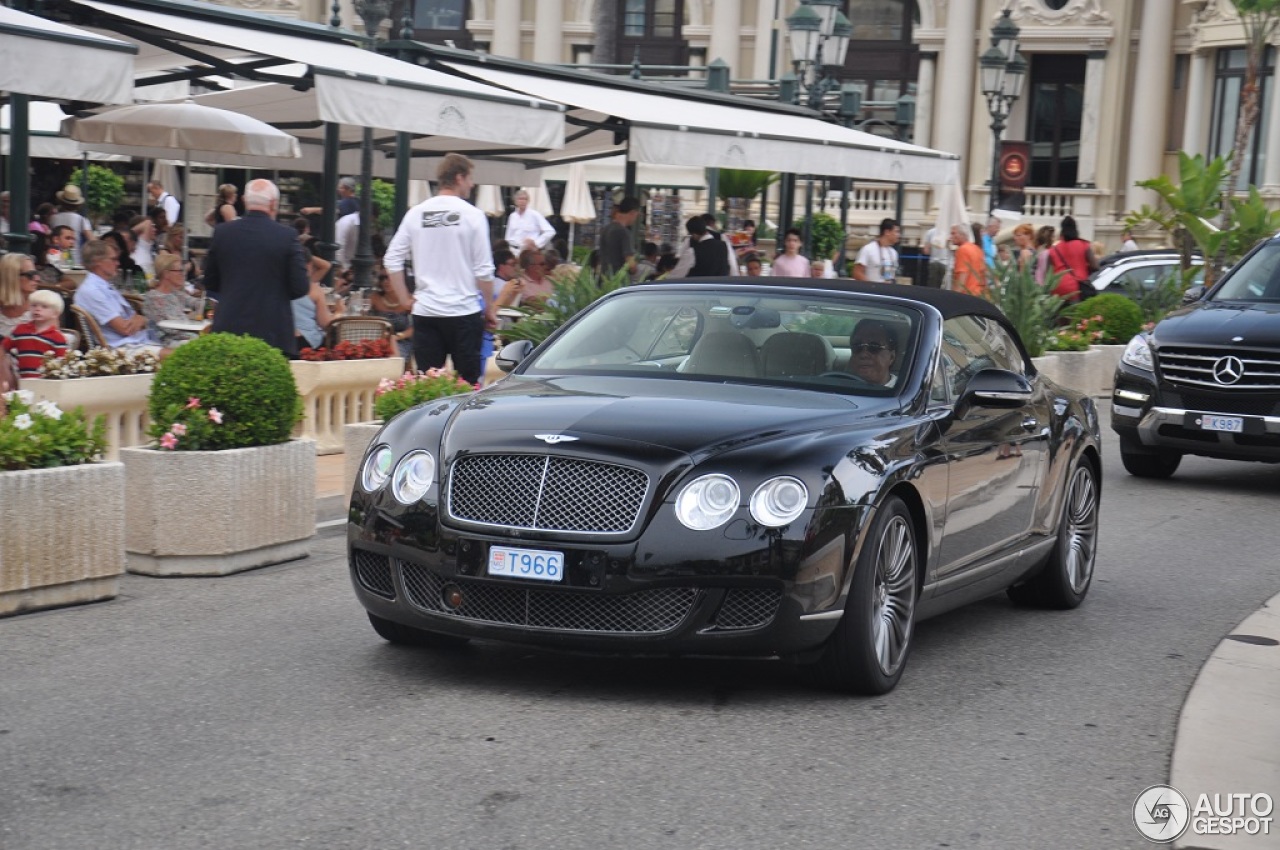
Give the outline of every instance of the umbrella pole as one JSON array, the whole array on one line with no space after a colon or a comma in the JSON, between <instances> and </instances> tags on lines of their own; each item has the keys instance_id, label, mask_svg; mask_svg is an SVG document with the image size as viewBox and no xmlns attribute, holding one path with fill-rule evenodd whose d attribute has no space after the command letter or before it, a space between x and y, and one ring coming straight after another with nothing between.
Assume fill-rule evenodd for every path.
<instances>
[{"instance_id":1,"label":"umbrella pole","mask_svg":"<svg viewBox=\"0 0 1280 850\"><path fill-rule=\"evenodd\" d=\"M569 256L561 259L567 263L572 263L573 259L574 235L575 223L570 220L568 247Z\"/></svg>"},{"instance_id":2,"label":"umbrella pole","mask_svg":"<svg viewBox=\"0 0 1280 850\"><path fill-rule=\"evenodd\" d=\"M186 272L186 264L189 260L189 240L190 236L189 223L189 205L188 201L190 194L190 161L191 155L189 149L186 153L184 165L185 180L184 199L182 206L183 243L182 256L182 267L184 271L184 279Z\"/></svg>"}]
</instances>

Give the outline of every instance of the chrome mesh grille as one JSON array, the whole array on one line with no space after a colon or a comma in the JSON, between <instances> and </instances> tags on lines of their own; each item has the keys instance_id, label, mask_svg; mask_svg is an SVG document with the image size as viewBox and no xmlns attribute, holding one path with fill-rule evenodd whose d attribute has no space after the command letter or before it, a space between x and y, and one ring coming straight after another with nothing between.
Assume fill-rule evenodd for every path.
<instances>
[{"instance_id":1,"label":"chrome mesh grille","mask_svg":"<svg viewBox=\"0 0 1280 850\"><path fill-rule=\"evenodd\" d=\"M1160 371L1166 380L1175 385L1207 387L1226 392L1255 390L1280 390L1280 352L1231 348L1189 347L1163 347L1157 353ZM1239 380L1227 385L1215 380L1214 367L1223 357L1236 357L1242 362L1244 371Z\"/></svg>"},{"instance_id":2,"label":"chrome mesh grille","mask_svg":"<svg viewBox=\"0 0 1280 850\"><path fill-rule=\"evenodd\" d=\"M621 534L630 530L636 522L647 490L648 478L641 470L618 465L549 455L470 455L458 459L451 468L448 499L449 515L455 519L482 524L533 530Z\"/></svg>"},{"instance_id":3,"label":"chrome mesh grille","mask_svg":"<svg viewBox=\"0 0 1280 850\"><path fill-rule=\"evenodd\" d=\"M359 584L367 591L387 599L395 599L395 592L390 569L390 559L386 556L355 548L352 554L352 561Z\"/></svg>"},{"instance_id":4,"label":"chrome mesh grille","mask_svg":"<svg viewBox=\"0 0 1280 850\"><path fill-rule=\"evenodd\" d=\"M419 564L398 560L410 602L417 607L433 613L460 619L551 630L623 634L656 634L672 631L687 617L697 599L698 591L690 587L657 588L619 595L494 584L463 579L444 579ZM443 601L443 590L452 584L461 590L463 601L457 609L447 607Z\"/></svg>"},{"instance_id":5,"label":"chrome mesh grille","mask_svg":"<svg viewBox=\"0 0 1280 850\"><path fill-rule=\"evenodd\" d=\"M761 627L771 622L776 615L782 599L781 589L771 588L735 588L727 591L723 602L715 618L715 626L720 629L731 630L741 630Z\"/></svg>"}]
</instances>

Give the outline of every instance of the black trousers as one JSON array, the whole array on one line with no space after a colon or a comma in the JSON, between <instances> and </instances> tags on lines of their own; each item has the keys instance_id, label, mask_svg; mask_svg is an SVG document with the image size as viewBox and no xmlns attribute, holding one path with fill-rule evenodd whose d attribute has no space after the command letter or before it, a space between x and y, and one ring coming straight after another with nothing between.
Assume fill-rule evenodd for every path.
<instances>
[{"instance_id":1,"label":"black trousers","mask_svg":"<svg viewBox=\"0 0 1280 850\"><path fill-rule=\"evenodd\" d=\"M413 348L416 367L420 371L443 367L447 357L452 359L453 366L459 376L473 385L480 379L482 365L480 356L484 329L484 316L482 312L467 315L446 317L413 316Z\"/></svg>"}]
</instances>

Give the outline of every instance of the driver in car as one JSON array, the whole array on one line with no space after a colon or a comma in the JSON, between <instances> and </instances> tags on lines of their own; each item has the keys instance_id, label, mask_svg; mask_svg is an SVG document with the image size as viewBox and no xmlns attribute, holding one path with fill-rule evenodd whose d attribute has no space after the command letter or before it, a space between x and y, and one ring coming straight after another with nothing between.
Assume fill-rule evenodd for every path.
<instances>
[{"instance_id":1,"label":"driver in car","mask_svg":"<svg viewBox=\"0 0 1280 850\"><path fill-rule=\"evenodd\" d=\"M877 385L888 385L893 381L892 367L896 364L897 352L897 338L895 329L887 322L876 319L863 319L857 323L850 337L850 350L849 372L864 380Z\"/></svg>"}]
</instances>

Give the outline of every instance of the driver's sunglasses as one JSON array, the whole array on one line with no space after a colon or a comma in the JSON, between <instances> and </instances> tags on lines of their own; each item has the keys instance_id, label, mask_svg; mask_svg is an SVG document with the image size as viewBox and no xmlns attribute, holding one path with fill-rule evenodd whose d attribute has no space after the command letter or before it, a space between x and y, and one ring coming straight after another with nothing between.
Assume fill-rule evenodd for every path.
<instances>
[{"instance_id":1,"label":"driver's sunglasses","mask_svg":"<svg viewBox=\"0 0 1280 850\"><path fill-rule=\"evenodd\" d=\"M869 352L873 354L877 354L886 350L890 350L889 346L880 343L870 342L859 342L851 344L851 351L855 353L864 353Z\"/></svg>"}]
</instances>

